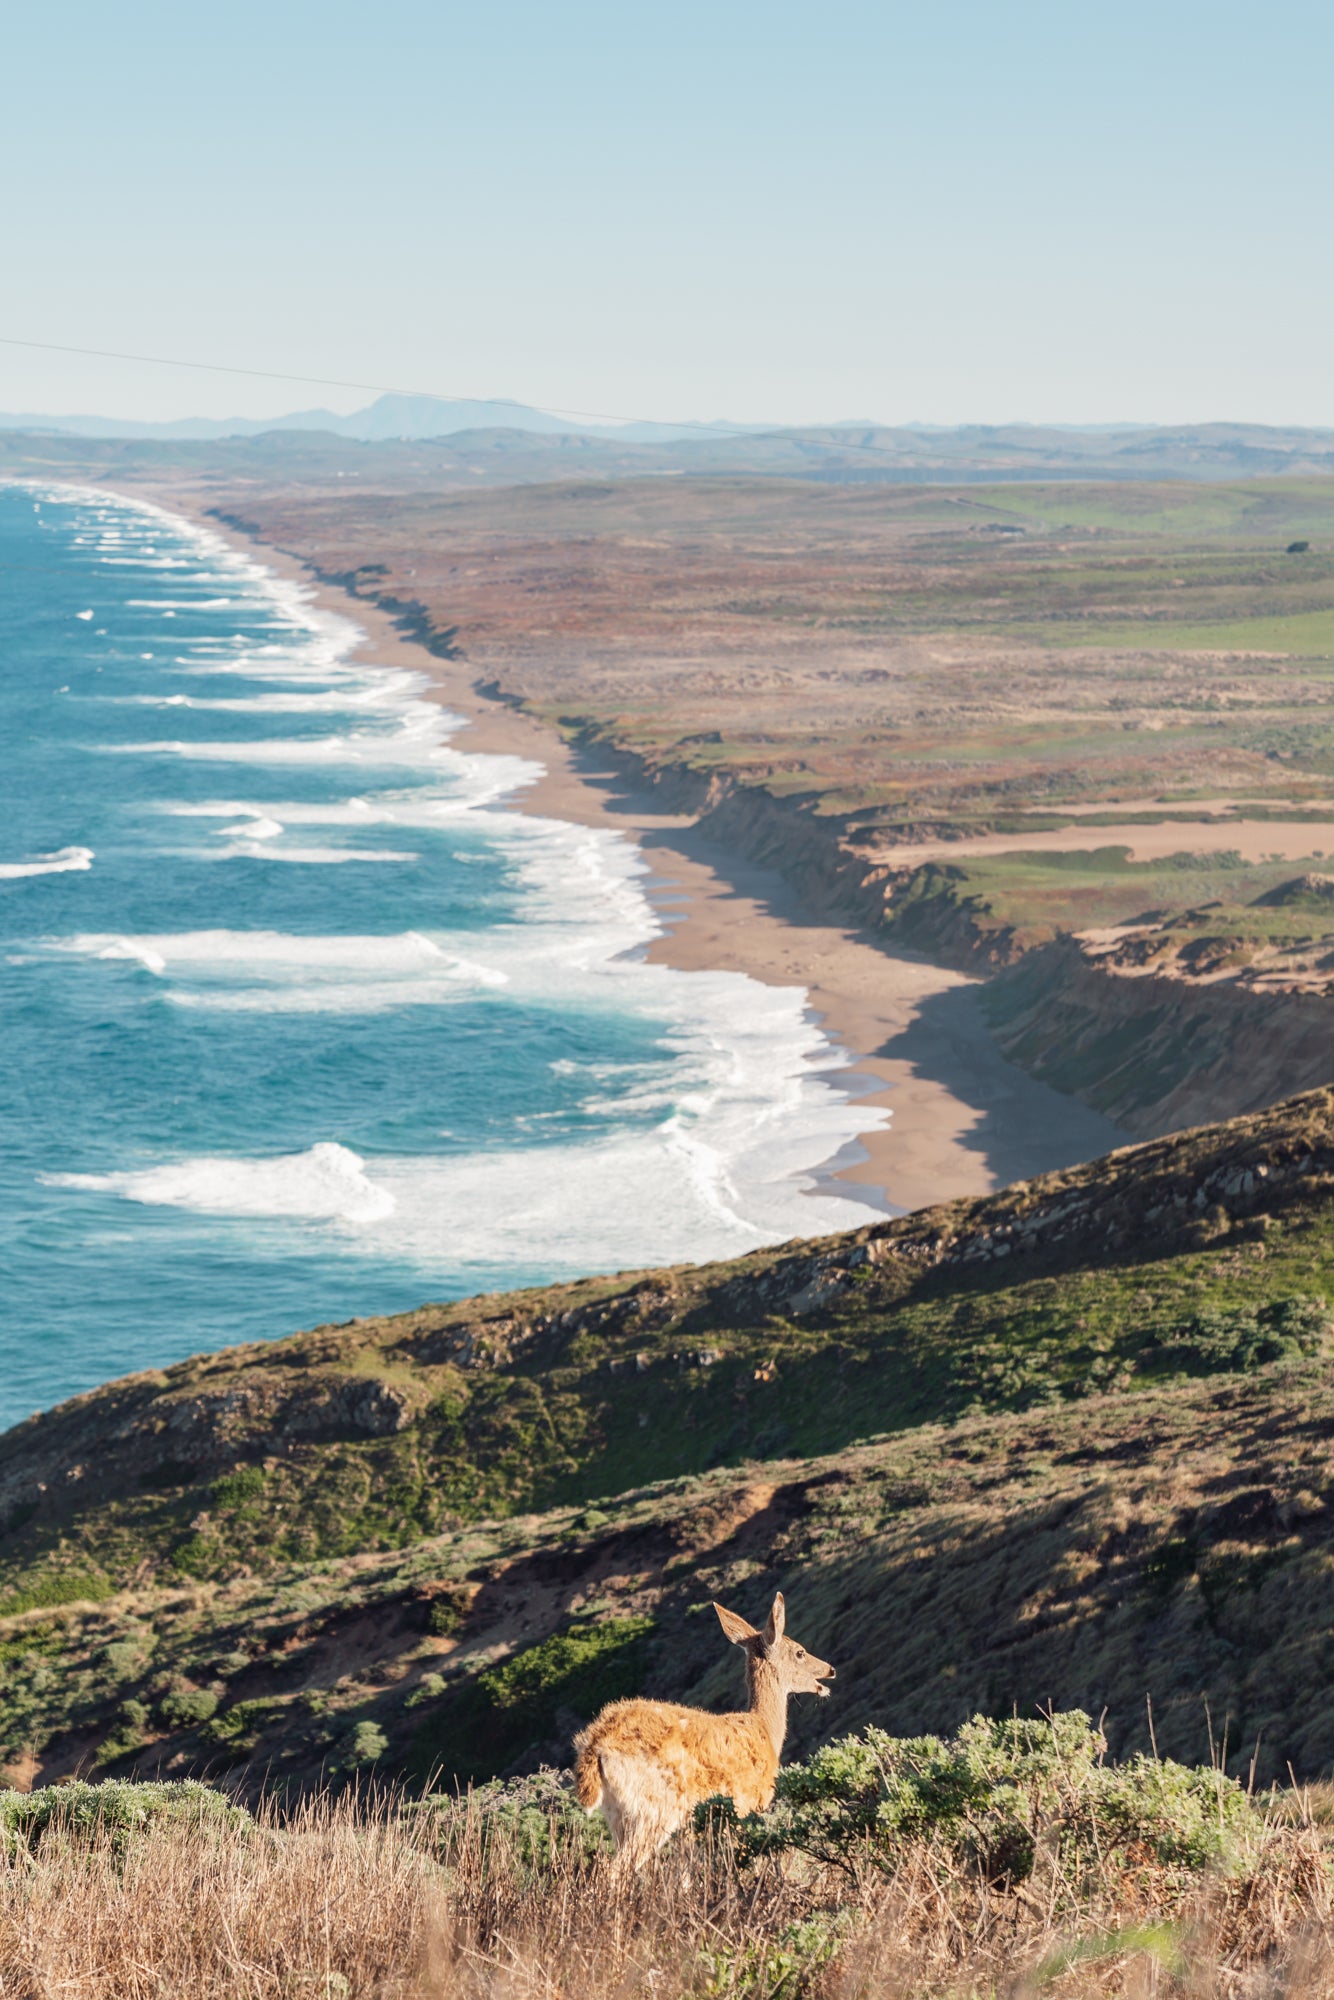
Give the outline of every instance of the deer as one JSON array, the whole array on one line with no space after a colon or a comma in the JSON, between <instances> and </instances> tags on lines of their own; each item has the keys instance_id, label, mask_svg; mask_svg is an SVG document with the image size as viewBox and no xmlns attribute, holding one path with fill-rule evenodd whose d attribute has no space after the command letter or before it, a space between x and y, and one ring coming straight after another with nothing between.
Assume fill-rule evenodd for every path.
<instances>
[{"instance_id":1,"label":"deer","mask_svg":"<svg viewBox=\"0 0 1334 2000\"><path fill-rule=\"evenodd\" d=\"M744 1649L749 1697L748 1710L721 1714L657 1700L633 1698L610 1702L574 1740L576 1797L589 1814L601 1808L612 1834L618 1860L639 1867L671 1838L704 1799L727 1794L741 1814L766 1811L772 1802L787 1723L788 1696L807 1692L826 1698L836 1668L809 1653L785 1633L785 1599L777 1593L762 1632L714 1600L713 1605L727 1639Z\"/></svg>"}]
</instances>

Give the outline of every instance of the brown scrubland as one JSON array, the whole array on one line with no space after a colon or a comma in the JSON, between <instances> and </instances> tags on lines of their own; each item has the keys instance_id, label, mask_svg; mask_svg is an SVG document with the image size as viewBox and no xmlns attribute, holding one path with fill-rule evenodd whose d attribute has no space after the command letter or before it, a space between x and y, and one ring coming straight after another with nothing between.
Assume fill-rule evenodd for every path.
<instances>
[{"instance_id":1,"label":"brown scrubland","mask_svg":"<svg viewBox=\"0 0 1334 2000\"><path fill-rule=\"evenodd\" d=\"M990 1880L939 1844L920 1842L889 1872L787 1857L741 1866L726 1834L688 1838L638 1872L625 1871L554 1814L542 1826L495 1823L484 1807L465 1801L442 1827L385 1800L315 1799L290 1817L218 1827L208 1816L171 1820L126 1838L53 1822L43 1842L0 1861L0 1991L17 2000L234 2000L336 1995L348 2000L735 2000L868 2000L873 1996L1016 1994L1238 1995L1320 2000L1334 1988L1327 1844L1309 1796L1260 1815L1244 1873L1182 1877L1144 1856L1109 1855L1072 1904L1058 1859L1049 1856L1023 1883Z\"/></svg>"}]
</instances>

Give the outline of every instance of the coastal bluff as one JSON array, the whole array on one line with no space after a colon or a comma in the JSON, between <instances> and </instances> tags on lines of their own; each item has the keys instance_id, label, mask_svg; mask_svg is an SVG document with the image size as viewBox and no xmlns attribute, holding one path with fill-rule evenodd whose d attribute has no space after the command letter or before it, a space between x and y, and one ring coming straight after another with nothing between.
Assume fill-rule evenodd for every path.
<instances>
[{"instance_id":1,"label":"coastal bluff","mask_svg":"<svg viewBox=\"0 0 1334 2000\"><path fill-rule=\"evenodd\" d=\"M0 1641L8 1667L0 1730L9 1769L32 1782L80 1769L232 1775L243 1786L360 1768L355 1740L386 1775L437 1768L481 1778L551 1754L601 1691L712 1694L720 1671L691 1617L697 1601L786 1575L809 1607L813 1645L852 1600L900 1641L867 1647L836 1721L936 1727L1046 1691L1068 1706L1114 1702L1117 1746L1138 1742L1144 1689L1177 1751L1193 1746L1202 1688L1252 1721L1264 1708L1266 1752L1310 1773L1329 1760L1310 1662L1334 1627L1328 1299L1334 1268L1334 1092L1325 1088L1250 1117L1148 1143L983 1197L710 1266L630 1274L432 1307L224 1351L110 1385L22 1423L3 1440Z\"/></svg>"}]
</instances>

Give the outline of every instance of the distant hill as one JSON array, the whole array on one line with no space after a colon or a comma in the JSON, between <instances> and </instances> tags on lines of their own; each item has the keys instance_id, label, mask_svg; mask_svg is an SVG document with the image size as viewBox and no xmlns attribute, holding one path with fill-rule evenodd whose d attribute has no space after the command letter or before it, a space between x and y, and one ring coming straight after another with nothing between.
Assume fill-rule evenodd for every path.
<instances>
[{"instance_id":1,"label":"distant hill","mask_svg":"<svg viewBox=\"0 0 1334 2000\"><path fill-rule=\"evenodd\" d=\"M295 431L311 431L368 442L433 439L469 431L501 428L539 435L596 435L637 442L665 442L688 437L739 434L771 427L713 423L622 423L580 422L511 400L443 399L429 396L385 393L363 409L342 416L324 408L302 410L270 418L186 418L159 422L111 418L89 414L67 415L0 413L0 430L102 439L205 441Z\"/></svg>"},{"instance_id":2,"label":"distant hill","mask_svg":"<svg viewBox=\"0 0 1334 2000\"><path fill-rule=\"evenodd\" d=\"M300 482L353 478L383 485L520 484L564 479L680 475L691 477L775 477L845 483L957 483L1051 479L1227 481L1258 477L1334 475L1334 430L1221 423L1187 426L1095 427L966 425L947 429L855 423L810 427L578 423L521 405L388 396L345 418L321 409L268 420L187 420L151 426L92 416L0 415L0 469L101 470L123 476L237 477Z\"/></svg>"}]
</instances>

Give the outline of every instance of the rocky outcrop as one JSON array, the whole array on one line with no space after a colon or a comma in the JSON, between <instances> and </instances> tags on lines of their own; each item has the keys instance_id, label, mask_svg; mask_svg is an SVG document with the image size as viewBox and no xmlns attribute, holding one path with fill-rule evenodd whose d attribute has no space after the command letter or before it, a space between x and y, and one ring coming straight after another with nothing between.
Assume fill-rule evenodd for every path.
<instances>
[{"instance_id":1,"label":"rocky outcrop","mask_svg":"<svg viewBox=\"0 0 1334 2000\"><path fill-rule=\"evenodd\" d=\"M308 1380L282 1349L234 1350L217 1358L232 1377L216 1389L176 1386L181 1370L133 1376L34 1417L7 1433L0 1480L0 1525L27 1517L78 1490L80 1499L115 1486L175 1483L197 1473L215 1471L260 1444L269 1453L302 1444L393 1436L410 1424L419 1398L391 1382L359 1375L320 1374Z\"/></svg>"}]
</instances>

